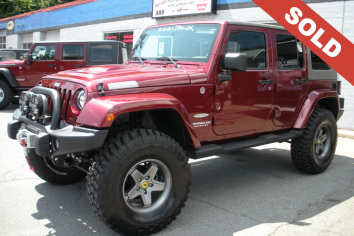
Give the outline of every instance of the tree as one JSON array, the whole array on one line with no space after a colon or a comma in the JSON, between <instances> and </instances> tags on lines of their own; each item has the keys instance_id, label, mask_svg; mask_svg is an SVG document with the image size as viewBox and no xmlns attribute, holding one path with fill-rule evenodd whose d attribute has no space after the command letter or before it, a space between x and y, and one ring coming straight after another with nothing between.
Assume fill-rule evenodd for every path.
<instances>
[{"instance_id":1,"label":"tree","mask_svg":"<svg viewBox=\"0 0 354 236\"><path fill-rule=\"evenodd\" d=\"M65 3L75 1L73 0L0 0L0 19L13 16L20 14L45 8Z\"/></svg>"}]
</instances>

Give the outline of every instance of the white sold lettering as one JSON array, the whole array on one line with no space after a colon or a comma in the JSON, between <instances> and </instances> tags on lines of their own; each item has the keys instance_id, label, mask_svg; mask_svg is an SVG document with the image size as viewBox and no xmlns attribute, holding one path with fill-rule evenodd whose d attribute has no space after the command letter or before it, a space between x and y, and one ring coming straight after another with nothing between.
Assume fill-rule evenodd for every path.
<instances>
[{"instance_id":1,"label":"white sold lettering","mask_svg":"<svg viewBox=\"0 0 354 236\"><path fill-rule=\"evenodd\" d=\"M311 36L316 30L316 23L312 20L308 18L305 19L304 19L300 22L299 26L299 30L303 35L307 36ZM310 29L306 31L305 29L304 29L307 24L310 24L311 25Z\"/></svg>"},{"instance_id":2,"label":"white sold lettering","mask_svg":"<svg viewBox=\"0 0 354 236\"><path fill-rule=\"evenodd\" d=\"M329 42L324 48L323 50L327 55L331 57L335 57L339 54L341 50L341 46L336 40L332 38ZM335 50L331 52L330 49L334 46L336 46Z\"/></svg>"},{"instance_id":3,"label":"white sold lettering","mask_svg":"<svg viewBox=\"0 0 354 236\"><path fill-rule=\"evenodd\" d=\"M295 7L293 7L292 9L291 7L290 13L293 18L293 21L291 18L289 14L287 12L285 17L286 19L290 24L295 25L299 23L299 17L302 17L303 15L301 10Z\"/></svg>"},{"instance_id":4,"label":"white sold lettering","mask_svg":"<svg viewBox=\"0 0 354 236\"><path fill-rule=\"evenodd\" d=\"M298 8L294 7L290 9L290 16L287 12L285 15L285 19L292 25L295 25L299 23L298 30L299 28L300 33L304 35L305 36L310 36L315 35L311 38L311 42L313 42L318 48L322 49L323 45L323 44L319 42L320 37L326 32L321 28L316 32L317 27L315 22L312 19L306 18L300 21L300 18L302 18L303 14L301 10ZM331 57L335 57L338 56L341 51L341 46L333 37L326 45L323 49L322 51ZM309 30L305 30L305 26L309 24L310 26ZM336 48L335 49L331 51L331 50L334 46Z\"/></svg>"},{"instance_id":5,"label":"white sold lettering","mask_svg":"<svg viewBox=\"0 0 354 236\"><path fill-rule=\"evenodd\" d=\"M323 45L318 41L321 36L322 36L325 31L324 31L321 27L311 40L317 47L322 48Z\"/></svg>"}]
</instances>

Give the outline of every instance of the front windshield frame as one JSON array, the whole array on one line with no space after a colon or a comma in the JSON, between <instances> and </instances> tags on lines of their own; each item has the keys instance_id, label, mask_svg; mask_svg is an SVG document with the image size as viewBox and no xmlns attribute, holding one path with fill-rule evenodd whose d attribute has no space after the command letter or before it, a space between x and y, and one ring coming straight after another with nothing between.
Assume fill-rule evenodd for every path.
<instances>
[{"instance_id":1,"label":"front windshield frame","mask_svg":"<svg viewBox=\"0 0 354 236\"><path fill-rule=\"evenodd\" d=\"M171 58L181 63L185 62L200 63L208 63L213 51L220 31L221 25L216 23L204 23L202 24L183 24L167 25L158 27L154 27L144 30L133 49L128 59L140 57L145 61L155 61L159 58ZM148 45L149 39L154 40L158 42L158 47L156 44L155 48L151 49L153 47L148 47L150 51L150 55L143 51L145 46ZM200 34L198 39L197 37L195 41L182 40L182 36L194 36ZM161 44L165 45L165 39L167 39L167 44L171 44L170 50L165 53L165 49L161 49ZM193 50L198 52L192 57L181 54L185 53L193 54ZM193 45L199 43L198 47L192 47ZM184 47L185 43L191 48ZM162 42L158 41L163 38ZM177 49L173 46L177 45ZM177 41L175 45L173 43ZM184 50L184 53L180 53Z\"/></svg>"}]
</instances>

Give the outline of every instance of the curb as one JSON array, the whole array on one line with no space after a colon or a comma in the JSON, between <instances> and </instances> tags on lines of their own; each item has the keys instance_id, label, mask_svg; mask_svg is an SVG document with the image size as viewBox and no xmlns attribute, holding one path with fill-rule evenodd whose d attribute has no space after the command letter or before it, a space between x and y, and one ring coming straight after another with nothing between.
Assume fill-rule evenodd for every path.
<instances>
[{"instance_id":1,"label":"curb","mask_svg":"<svg viewBox=\"0 0 354 236\"><path fill-rule=\"evenodd\" d=\"M354 136L352 135L342 134L338 133L338 137L345 138L354 139Z\"/></svg>"}]
</instances>

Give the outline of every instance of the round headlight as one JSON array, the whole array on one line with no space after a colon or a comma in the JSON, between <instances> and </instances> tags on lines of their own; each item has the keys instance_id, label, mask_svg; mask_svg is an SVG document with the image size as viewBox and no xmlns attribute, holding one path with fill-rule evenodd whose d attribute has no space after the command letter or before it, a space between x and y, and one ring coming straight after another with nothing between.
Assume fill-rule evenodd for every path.
<instances>
[{"instance_id":1,"label":"round headlight","mask_svg":"<svg viewBox=\"0 0 354 236\"><path fill-rule=\"evenodd\" d=\"M76 105L80 108L78 109L82 109L84 106L86 102L86 95L84 90L79 90L79 91L76 96Z\"/></svg>"}]
</instances>

